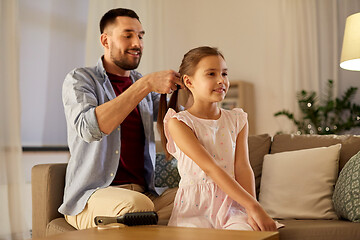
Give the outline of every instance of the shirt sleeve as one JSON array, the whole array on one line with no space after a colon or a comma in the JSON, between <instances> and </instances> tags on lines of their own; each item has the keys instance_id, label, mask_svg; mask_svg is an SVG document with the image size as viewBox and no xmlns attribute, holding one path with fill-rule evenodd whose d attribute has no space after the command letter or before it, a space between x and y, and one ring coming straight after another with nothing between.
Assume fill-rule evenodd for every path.
<instances>
[{"instance_id":1,"label":"shirt sleeve","mask_svg":"<svg viewBox=\"0 0 360 240\"><path fill-rule=\"evenodd\" d=\"M171 118L175 118L180 121L184 123L193 131L193 125L192 121L185 116L184 112L182 112L176 113L174 109L169 108L164 118L164 132L167 139L167 148L168 152L174 156L176 158L178 157L174 155L176 152L175 142L174 142L170 133L168 129L168 122Z\"/></svg>"},{"instance_id":2,"label":"shirt sleeve","mask_svg":"<svg viewBox=\"0 0 360 240\"><path fill-rule=\"evenodd\" d=\"M95 109L99 103L95 84L96 84L90 73L88 73L84 70L80 69L75 69L66 76L63 84L62 95L65 115L68 126L76 131L77 135L87 142L98 141L107 134L102 133L99 127L95 113Z\"/></svg>"}]
</instances>

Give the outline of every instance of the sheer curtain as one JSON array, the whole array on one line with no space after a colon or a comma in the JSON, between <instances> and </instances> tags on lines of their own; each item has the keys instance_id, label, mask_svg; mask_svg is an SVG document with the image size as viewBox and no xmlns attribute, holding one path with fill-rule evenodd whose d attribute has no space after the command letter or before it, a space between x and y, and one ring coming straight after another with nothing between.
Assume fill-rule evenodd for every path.
<instances>
[{"instance_id":1,"label":"sheer curtain","mask_svg":"<svg viewBox=\"0 0 360 240\"><path fill-rule=\"evenodd\" d=\"M23 211L22 197L24 182L22 178L23 174L21 162L21 156L22 152L21 148L20 131L20 105L18 80L19 76L18 71L19 66L18 55L19 51L18 26L18 0L0 0L0 23L1 27L0 42L0 53L1 57L0 72L0 154L0 234L0 240L23 239L25 230L25 223Z\"/></svg>"},{"instance_id":2,"label":"sheer curtain","mask_svg":"<svg viewBox=\"0 0 360 240\"><path fill-rule=\"evenodd\" d=\"M279 33L281 49L279 53L280 60L279 64L276 68L279 74L277 79L275 79L274 90L277 88L280 96L276 112L284 108L295 113L296 119L300 112L296 98L298 92L304 89L308 91L322 92L325 89L328 79L332 79L337 84L338 56L336 0L323 1L303 0L279 0L279 7L280 13L278 19L281 30ZM286 132L294 132L296 129L294 125L290 124L288 119L284 117L278 117L276 120L279 130Z\"/></svg>"},{"instance_id":3,"label":"sheer curtain","mask_svg":"<svg viewBox=\"0 0 360 240\"><path fill-rule=\"evenodd\" d=\"M333 96L341 96L349 86L360 87L360 82L352 81L350 86L351 77L349 71L340 70L339 62L346 17L352 14L360 11L360 1L356 0L329 0L325 1L319 0L315 1L311 0L280 0L281 14L279 20L283 30L281 34L282 38L282 52L281 50L282 59L281 63L278 67L278 72L282 72L275 85L281 90L282 102L279 102L279 109L287 109L294 113L297 117L300 112L296 98L296 93L303 89L317 92L318 96L325 97L328 80L330 79L334 81ZM294 132L295 126L291 127L289 120L281 117L276 119L278 128L290 132ZM288 125L288 129L283 128Z\"/></svg>"}]
</instances>

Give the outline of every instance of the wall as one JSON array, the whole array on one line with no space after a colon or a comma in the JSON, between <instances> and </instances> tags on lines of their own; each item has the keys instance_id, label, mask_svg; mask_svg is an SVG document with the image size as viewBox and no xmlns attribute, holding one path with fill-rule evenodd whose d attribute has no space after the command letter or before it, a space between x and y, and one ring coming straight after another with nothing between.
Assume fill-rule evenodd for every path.
<instances>
[{"instance_id":1,"label":"wall","mask_svg":"<svg viewBox=\"0 0 360 240\"><path fill-rule=\"evenodd\" d=\"M273 108L278 105L280 94L274 96L271 102L266 100L267 96L272 95L272 89L269 73L270 66L264 64L267 60L268 56L273 56L273 63L277 62L279 54L276 54L276 45L271 49L272 41L277 41L279 31L276 18L269 17L270 13L275 15L279 14L278 6L273 4L267 4L263 1L194 1L187 0L179 2L171 2L164 1L164 13L163 20L165 23L165 31L164 48L168 50L164 60L172 68L177 69L180 63L183 54L193 47L204 45L217 46L224 54L229 70L229 79L246 81L254 84L255 114L255 131L258 133L268 133L273 131L274 119L268 118L259 102L264 101L268 102L266 109ZM177 11L165 11L171 9L177 9ZM267 29L273 29L269 32Z\"/></svg>"},{"instance_id":2,"label":"wall","mask_svg":"<svg viewBox=\"0 0 360 240\"><path fill-rule=\"evenodd\" d=\"M62 83L67 73L74 68L84 65L85 53L85 41L87 21L88 4L88 0L78 0L74 1L70 0L19 0L20 14L20 80L21 102L22 117L21 118L21 128L22 142L23 146L66 145L66 127L61 98L61 93Z\"/></svg>"}]
</instances>

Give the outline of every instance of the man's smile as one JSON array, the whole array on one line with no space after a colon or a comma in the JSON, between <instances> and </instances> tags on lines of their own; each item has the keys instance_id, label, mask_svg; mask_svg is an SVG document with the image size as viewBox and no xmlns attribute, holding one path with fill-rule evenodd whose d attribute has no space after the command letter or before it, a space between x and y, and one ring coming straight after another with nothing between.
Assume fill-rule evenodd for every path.
<instances>
[{"instance_id":1,"label":"man's smile","mask_svg":"<svg viewBox=\"0 0 360 240\"><path fill-rule=\"evenodd\" d=\"M135 57L140 57L142 53L141 54L141 50L137 49L133 49L131 50L127 50L126 53L131 55Z\"/></svg>"}]
</instances>

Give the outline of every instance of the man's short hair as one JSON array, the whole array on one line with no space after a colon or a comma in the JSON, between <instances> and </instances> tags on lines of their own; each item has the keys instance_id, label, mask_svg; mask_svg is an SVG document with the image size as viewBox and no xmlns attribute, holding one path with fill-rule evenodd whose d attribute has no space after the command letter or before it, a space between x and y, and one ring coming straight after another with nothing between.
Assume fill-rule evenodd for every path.
<instances>
[{"instance_id":1,"label":"man's short hair","mask_svg":"<svg viewBox=\"0 0 360 240\"><path fill-rule=\"evenodd\" d=\"M103 33L105 28L108 24L112 24L118 16L124 16L137 19L140 23L139 17L134 11L130 9L120 8L115 8L117 9L112 9L105 13L101 19L100 22L100 31L101 35Z\"/></svg>"}]
</instances>

